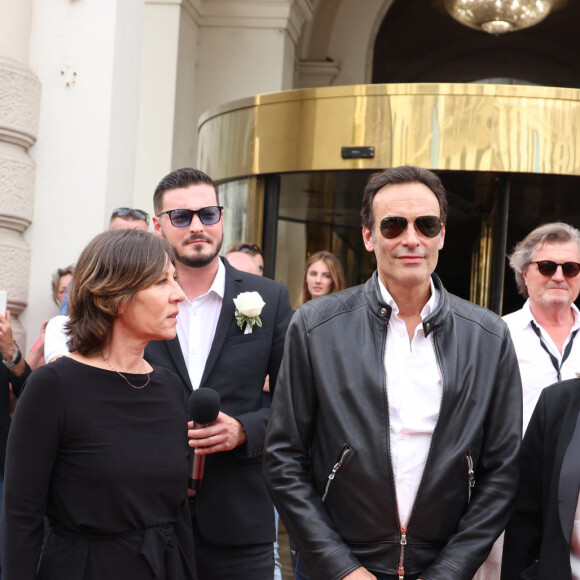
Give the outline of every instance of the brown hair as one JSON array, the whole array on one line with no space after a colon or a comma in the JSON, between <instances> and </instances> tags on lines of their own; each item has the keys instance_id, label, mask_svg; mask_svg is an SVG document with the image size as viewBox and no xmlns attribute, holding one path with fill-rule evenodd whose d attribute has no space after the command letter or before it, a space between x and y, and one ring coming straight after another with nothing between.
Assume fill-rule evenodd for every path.
<instances>
[{"instance_id":1,"label":"brown hair","mask_svg":"<svg viewBox=\"0 0 580 580\"><path fill-rule=\"evenodd\" d=\"M380 189L389 185L415 183L420 183L426 186L433 192L439 203L441 223L445 224L447 215L447 200L446 191L441 181L437 175L430 171L419 167L408 165L386 169L382 172L371 175L363 193L363 198L361 214L362 220L362 225L372 231L374 223L373 208L373 204L374 198Z\"/></svg>"},{"instance_id":2,"label":"brown hair","mask_svg":"<svg viewBox=\"0 0 580 580\"><path fill-rule=\"evenodd\" d=\"M110 337L113 321L117 317L120 307L133 301L138 291L148 288L160 280L166 272L168 261L172 260L172 248L166 240L151 233L136 229L108 230L98 235L85 247L78 260L69 291L69 320L65 326L69 336L68 344L69 350L86 356L98 353L105 347Z\"/></svg>"},{"instance_id":3,"label":"brown hair","mask_svg":"<svg viewBox=\"0 0 580 580\"><path fill-rule=\"evenodd\" d=\"M303 283L302 302L303 304L313 298L308 290L307 281L307 274L311 265L318 261L322 261L328 266L333 283L329 293L333 293L345 289L346 287L345 277L343 268L340 262L336 256L330 252L326 251L320 251L311 255L305 265L305 270Z\"/></svg>"},{"instance_id":4,"label":"brown hair","mask_svg":"<svg viewBox=\"0 0 580 580\"><path fill-rule=\"evenodd\" d=\"M163 199L165 192L177 189L181 189L196 185L205 184L213 187L216 195L216 202L219 206L219 198L217 186L209 176L200 170L192 168L182 168L174 171L164 177L157 186L154 193L153 200L155 214L157 215L162 211L163 205Z\"/></svg>"}]
</instances>

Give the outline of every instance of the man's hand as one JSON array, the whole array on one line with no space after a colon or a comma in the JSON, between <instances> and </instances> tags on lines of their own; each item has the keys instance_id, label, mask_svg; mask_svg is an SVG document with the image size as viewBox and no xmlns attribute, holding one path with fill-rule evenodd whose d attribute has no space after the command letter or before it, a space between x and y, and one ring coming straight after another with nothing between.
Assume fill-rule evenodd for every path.
<instances>
[{"instance_id":1,"label":"man's hand","mask_svg":"<svg viewBox=\"0 0 580 580\"><path fill-rule=\"evenodd\" d=\"M202 428L194 429L191 420L188 424L188 437L190 438L189 445L196 449L196 453L202 455L231 450L246 442L247 438L241 423L237 420L229 416L224 413L220 412L216 420L208 426Z\"/></svg>"},{"instance_id":2,"label":"man's hand","mask_svg":"<svg viewBox=\"0 0 580 580\"><path fill-rule=\"evenodd\" d=\"M341 579L344 580L376 580L376 576L370 572L365 568L361 566Z\"/></svg>"}]
</instances>

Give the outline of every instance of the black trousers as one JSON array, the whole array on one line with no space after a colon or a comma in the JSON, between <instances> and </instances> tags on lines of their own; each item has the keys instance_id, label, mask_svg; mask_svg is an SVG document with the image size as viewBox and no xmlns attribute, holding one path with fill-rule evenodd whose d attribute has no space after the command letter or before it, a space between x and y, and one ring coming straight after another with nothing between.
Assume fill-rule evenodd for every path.
<instances>
[{"instance_id":1,"label":"black trousers","mask_svg":"<svg viewBox=\"0 0 580 580\"><path fill-rule=\"evenodd\" d=\"M196 554L196 563L198 580L272 580L274 575L274 560L273 543L241 545L232 546L211 544L205 541L200 534L196 519L192 517L192 525Z\"/></svg>"}]
</instances>

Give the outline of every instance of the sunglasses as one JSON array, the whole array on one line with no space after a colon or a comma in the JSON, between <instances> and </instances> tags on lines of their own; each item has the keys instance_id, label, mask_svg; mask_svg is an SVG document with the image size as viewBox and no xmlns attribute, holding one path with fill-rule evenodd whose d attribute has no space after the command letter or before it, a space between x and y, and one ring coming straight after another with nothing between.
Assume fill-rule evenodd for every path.
<instances>
[{"instance_id":1,"label":"sunglasses","mask_svg":"<svg viewBox=\"0 0 580 580\"><path fill-rule=\"evenodd\" d=\"M167 214L171 222L174 227L181 228L189 226L191 223L195 214L197 214L202 224L207 225L212 225L216 224L220 221L221 217L222 206L208 206L197 210L181 209L177 209L161 212L157 217Z\"/></svg>"},{"instance_id":2,"label":"sunglasses","mask_svg":"<svg viewBox=\"0 0 580 580\"><path fill-rule=\"evenodd\" d=\"M261 254L262 252L260 248L260 247L255 244L241 244L238 248L238 252L253 254L251 253L257 254Z\"/></svg>"},{"instance_id":3,"label":"sunglasses","mask_svg":"<svg viewBox=\"0 0 580 580\"><path fill-rule=\"evenodd\" d=\"M141 210L127 207L123 207L117 208L112 212L112 217L119 217L124 218L129 217L134 219L145 220L148 224L149 217L148 213Z\"/></svg>"},{"instance_id":4,"label":"sunglasses","mask_svg":"<svg viewBox=\"0 0 580 580\"><path fill-rule=\"evenodd\" d=\"M442 231L442 223L440 217L430 215L416 217L413 221L403 217L395 216L383 218L380 224L380 231L383 237L387 239L393 239L401 235L408 227L409 221L413 222L416 231L428 238L434 238Z\"/></svg>"},{"instance_id":5,"label":"sunglasses","mask_svg":"<svg viewBox=\"0 0 580 580\"><path fill-rule=\"evenodd\" d=\"M557 263L550 260L545 260L541 261L531 261L530 263L536 264L541 275L548 277L552 276L556 273L558 266L561 266L563 274L566 278L575 278L580 272L580 263L574 262Z\"/></svg>"}]
</instances>

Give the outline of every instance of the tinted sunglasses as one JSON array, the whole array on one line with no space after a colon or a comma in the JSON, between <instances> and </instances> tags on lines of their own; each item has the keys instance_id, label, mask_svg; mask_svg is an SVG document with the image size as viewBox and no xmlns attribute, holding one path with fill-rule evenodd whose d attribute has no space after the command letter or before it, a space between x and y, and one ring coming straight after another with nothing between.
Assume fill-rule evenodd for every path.
<instances>
[{"instance_id":1,"label":"tinted sunglasses","mask_svg":"<svg viewBox=\"0 0 580 580\"><path fill-rule=\"evenodd\" d=\"M387 239L393 239L401 235L408 227L409 221L413 222L416 231L428 238L434 238L442 231L442 223L439 217L433 215L417 216L414 220L409 220L405 217L391 216L383 218L380 224L380 231L383 237Z\"/></svg>"},{"instance_id":2,"label":"tinted sunglasses","mask_svg":"<svg viewBox=\"0 0 580 580\"><path fill-rule=\"evenodd\" d=\"M119 217L124 218L129 217L134 219L145 220L148 224L149 217L148 213L141 210L127 207L123 207L117 208L112 212L112 217Z\"/></svg>"},{"instance_id":3,"label":"tinted sunglasses","mask_svg":"<svg viewBox=\"0 0 580 580\"><path fill-rule=\"evenodd\" d=\"M548 277L552 276L556 273L558 266L562 267L563 275L568 278L575 278L580 272L580 263L574 262L557 263L550 260L545 260L541 261L531 261L530 263L536 264L541 275Z\"/></svg>"},{"instance_id":4,"label":"tinted sunglasses","mask_svg":"<svg viewBox=\"0 0 580 580\"><path fill-rule=\"evenodd\" d=\"M191 223L195 214L197 214L202 224L207 225L213 225L219 222L221 217L222 206L207 206L198 210L180 209L176 209L163 212L157 215L160 217L166 213L174 227L181 228L189 226Z\"/></svg>"}]
</instances>

